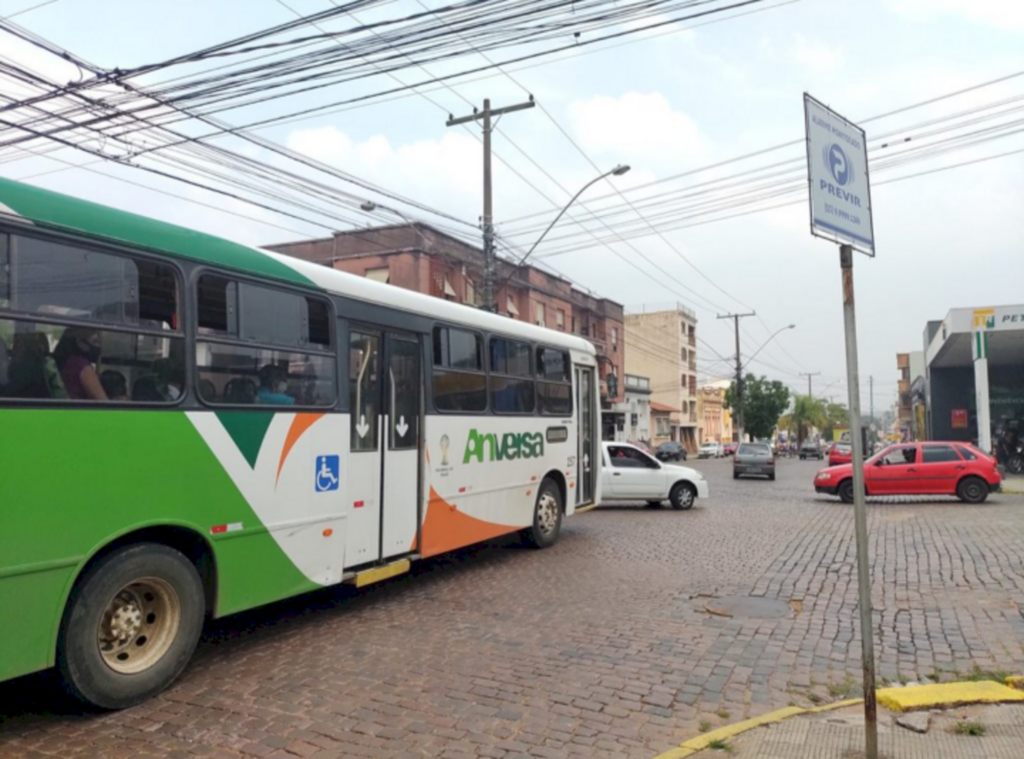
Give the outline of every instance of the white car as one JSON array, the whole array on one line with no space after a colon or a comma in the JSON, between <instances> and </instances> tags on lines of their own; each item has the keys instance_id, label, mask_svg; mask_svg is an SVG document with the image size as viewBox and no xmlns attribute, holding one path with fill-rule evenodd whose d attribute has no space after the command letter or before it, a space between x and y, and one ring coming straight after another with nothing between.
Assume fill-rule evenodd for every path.
<instances>
[{"instance_id":1,"label":"white car","mask_svg":"<svg viewBox=\"0 0 1024 759\"><path fill-rule=\"evenodd\" d=\"M602 442L602 497L611 500L643 500L652 505L660 505L664 500L669 500L674 509L691 509L697 498L707 498L709 494L708 483L700 472L692 468L661 462L633 445L615 442Z\"/></svg>"},{"instance_id":2,"label":"white car","mask_svg":"<svg viewBox=\"0 0 1024 759\"><path fill-rule=\"evenodd\" d=\"M698 451L698 458L715 458L722 457L724 454L723 446L717 442L709 441L701 445Z\"/></svg>"}]
</instances>

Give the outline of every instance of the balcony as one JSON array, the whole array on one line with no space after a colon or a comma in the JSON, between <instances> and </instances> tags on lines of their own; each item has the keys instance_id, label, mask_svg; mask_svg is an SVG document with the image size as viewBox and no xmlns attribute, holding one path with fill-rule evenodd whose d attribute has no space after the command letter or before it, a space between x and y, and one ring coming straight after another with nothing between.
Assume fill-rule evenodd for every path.
<instances>
[{"instance_id":1,"label":"balcony","mask_svg":"<svg viewBox=\"0 0 1024 759\"><path fill-rule=\"evenodd\" d=\"M689 346L694 347L696 347L696 338L694 334L690 334L689 336L688 334L688 342Z\"/></svg>"}]
</instances>

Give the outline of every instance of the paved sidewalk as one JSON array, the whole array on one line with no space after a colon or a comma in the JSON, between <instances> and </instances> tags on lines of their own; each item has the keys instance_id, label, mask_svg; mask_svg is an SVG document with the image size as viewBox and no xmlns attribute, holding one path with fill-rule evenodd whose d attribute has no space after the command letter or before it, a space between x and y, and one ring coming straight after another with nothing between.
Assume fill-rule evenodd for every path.
<instances>
[{"instance_id":1,"label":"paved sidewalk","mask_svg":"<svg viewBox=\"0 0 1024 759\"><path fill-rule=\"evenodd\" d=\"M1018 475L1006 474L1003 481L1003 491L1012 494L1024 494L1024 475Z\"/></svg>"},{"instance_id":2,"label":"paved sidewalk","mask_svg":"<svg viewBox=\"0 0 1024 759\"><path fill-rule=\"evenodd\" d=\"M973 706L909 713L919 729L924 728L928 731L922 734L896 723L897 718L902 716L881 708L879 714L879 756L889 759L933 759L940 757L963 759L1020 759L1024 750L1024 704L1005 704L990 706ZM796 716L777 723L756 728L717 745L689 755L691 759L862 759L864 743L863 706L859 704L836 710Z\"/></svg>"}]
</instances>

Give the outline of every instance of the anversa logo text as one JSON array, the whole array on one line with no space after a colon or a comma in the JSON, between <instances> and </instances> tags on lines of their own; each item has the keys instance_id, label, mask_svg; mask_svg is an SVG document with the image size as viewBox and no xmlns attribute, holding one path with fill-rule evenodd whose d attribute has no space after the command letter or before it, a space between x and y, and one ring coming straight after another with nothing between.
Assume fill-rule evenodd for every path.
<instances>
[{"instance_id":1,"label":"anversa logo text","mask_svg":"<svg viewBox=\"0 0 1024 759\"><path fill-rule=\"evenodd\" d=\"M523 459L544 456L544 437L542 433L536 432L516 433L510 432L499 435L494 433L480 433L475 427L469 433L462 463L467 464L474 460L478 462Z\"/></svg>"}]
</instances>

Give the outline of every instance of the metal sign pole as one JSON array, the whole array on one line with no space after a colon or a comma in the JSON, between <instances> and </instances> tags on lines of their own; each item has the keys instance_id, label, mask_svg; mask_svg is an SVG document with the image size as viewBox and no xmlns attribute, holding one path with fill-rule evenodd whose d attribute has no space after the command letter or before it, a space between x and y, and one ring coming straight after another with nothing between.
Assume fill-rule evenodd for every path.
<instances>
[{"instance_id":1,"label":"metal sign pole","mask_svg":"<svg viewBox=\"0 0 1024 759\"><path fill-rule=\"evenodd\" d=\"M868 537L865 502L863 438L860 433L861 424L857 343L853 269L853 249L851 245L840 245L840 257L842 277L844 322L852 454L854 501L854 515L856 539L860 626L861 630L865 726L865 759L877 759L878 755L876 695L870 572L868 552Z\"/></svg>"}]
</instances>

